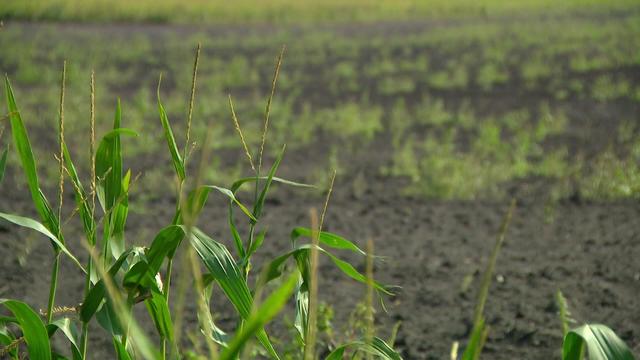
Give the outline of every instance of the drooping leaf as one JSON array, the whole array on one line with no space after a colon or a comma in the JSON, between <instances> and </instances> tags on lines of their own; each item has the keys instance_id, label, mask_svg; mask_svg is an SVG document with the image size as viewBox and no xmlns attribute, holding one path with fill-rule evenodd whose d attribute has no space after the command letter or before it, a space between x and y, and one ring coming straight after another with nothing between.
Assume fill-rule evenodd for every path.
<instances>
[{"instance_id":1,"label":"drooping leaf","mask_svg":"<svg viewBox=\"0 0 640 360\"><path fill-rule=\"evenodd\" d=\"M32 219L16 215L1 213L0 211L0 218L4 219L10 222L23 227L29 228L38 232L48 237L55 246L72 260L79 268L82 272L86 273L86 271L82 265L77 259L66 247L63 242L58 239L58 237L53 234L42 224Z\"/></svg>"},{"instance_id":2,"label":"drooping leaf","mask_svg":"<svg viewBox=\"0 0 640 360\"><path fill-rule=\"evenodd\" d=\"M232 184L230 190L235 193L242 185L260 180L267 180L269 176L262 176L258 177L248 177L237 180ZM286 185L289 185L295 187L312 188L316 188L316 186L308 184L300 183L280 178L276 176L272 176L272 181Z\"/></svg>"},{"instance_id":3,"label":"drooping leaf","mask_svg":"<svg viewBox=\"0 0 640 360\"><path fill-rule=\"evenodd\" d=\"M69 341L73 358L75 360L81 360L82 358L81 352L78 345L80 336L75 326L69 318L62 318L55 320L47 325L47 330L50 338L59 329Z\"/></svg>"},{"instance_id":4,"label":"drooping leaf","mask_svg":"<svg viewBox=\"0 0 640 360\"><path fill-rule=\"evenodd\" d=\"M302 244L304 245L299 245L295 248L271 261L264 272L264 284L280 276L282 272L283 265L289 257L296 256L309 251L313 245L309 244ZM367 280L366 276L357 271L351 264L338 258L334 255L322 248L318 247L319 252L328 256L337 267L346 275L359 282L366 284ZM373 287L377 290L389 295L392 295L391 288L374 281ZM304 269L299 268L304 278Z\"/></svg>"},{"instance_id":5,"label":"drooping leaf","mask_svg":"<svg viewBox=\"0 0 640 360\"><path fill-rule=\"evenodd\" d=\"M375 355L382 359L393 360L400 360L403 358L380 338L374 337L371 343L368 343L364 340L358 340L339 346L324 359L329 360L340 360L344 358L345 351L350 348L356 351L361 351Z\"/></svg>"},{"instance_id":6,"label":"drooping leaf","mask_svg":"<svg viewBox=\"0 0 640 360\"><path fill-rule=\"evenodd\" d=\"M588 324L569 331L564 339L563 350L563 360L582 360L585 347L586 347L589 360L634 360L634 357L627 345L608 327L600 324Z\"/></svg>"},{"instance_id":7,"label":"drooping leaf","mask_svg":"<svg viewBox=\"0 0 640 360\"><path fill-rule=\"evenodd\" d=\"M321 231L318 236L319 243L321 243L332 248L339 249L348 250L362 255L366 255L366 253L353 243L350 241L338 235L329 232ZM291 234L292 242L295 244L297 238L304 236L305 237L311 237L312 233L311 229L302 227L298 227L293 230Z\"/></svg>"},{"instance_id":8,"label":"drooping leaf","mask_svg":"<svg viewBox=\"0 0 640 360\"><path fill-rule=\"evenodd\" d=\"M236 197L233 191L226 188L213 185L203 185L192 191L191 191L187 199L187 209L192 217L197 217L203 209L211 190L215 190L227 197L228 197L231 202L236 204L240 208L243 213L253 221L257 221L252 214ZM177 223L182 223L182 218Z\"/></svg>"},{"instance_id":9,"label":"drooping leaf","mask_svg":"<svg viewBox=\"0 0 640 360\"><path fill-rule=\"evenodd\" d=\"M7 308L13 315L16 319L21 329L26 342L29 355L31 359L38 359L47 360L51 359L51 347L48 334L44 324L36 312L26 304L16 300L0 299L0 304Z\"/></svg>"},{"instance_id":10,"label":"drooping leaf","mask_svg":"<svg viewBox=\"0 0 640 360\"><path fill-rule=\"evenodd\" d=\"M203 335L207 336L216 343L221 346L226 348L231 340L231 336L217 326L214 321L210 311L205 311L207 312L198 311L197 314L200 325L201 331ZM205 287L203 291L200 295L206 308L210 308L210 300L213 287L213 277L207 274L203 280L203 283ZM206 330L211 331L208 334Z\"/></svg>"}]
</instances>

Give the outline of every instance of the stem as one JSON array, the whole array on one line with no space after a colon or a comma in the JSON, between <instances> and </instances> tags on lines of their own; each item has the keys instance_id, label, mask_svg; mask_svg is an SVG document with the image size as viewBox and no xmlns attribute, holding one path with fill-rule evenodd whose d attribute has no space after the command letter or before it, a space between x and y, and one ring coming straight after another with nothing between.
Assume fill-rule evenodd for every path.
<instances>
[{"instance_id":1,"label":"stem","mask_svg":"<svg viewBox=\"0 0 640 360\"><path fill-rule=\"evenodd\" d=\"M166 278L164 286L164 295L166 299L168 306L169 300L170 289L172 273L172 268L173 258L169 258L167 266Z\"/></svg>"},{"instance_id":2,"label":"stem","mask_svg":"<svg viewBox=\"0 0 640 360\"><path fill-rule=\"evenodd\" d=\"M58 250L55 255L52 270L49 295L47 310L47 323L51 323L53 315L53 310L55 303L55 297L57 286L58 275L59 269L59 262L60 254Z\"/></svg>"},{"instance_id":3,"label":"stem","mask_svg":"<svg viewBox=\"0 0 640 360\"><path fill-rule=\"evenodd\" d=\"M105 271L107 271L109 265L107 261L108 260L108 256L110 237L111 232L110 229L111 223L109 218L111 214L105 214L103 228L104 228L103 235L103 250L102 254L103 258L102 260Z\"/></svg>"},{"instance_id":4,"label":"stem","mask_svg":"<svg viewBox=\"0 0 640 360\"><path fill-rule=\"evenodd\" d=\"M82 358L85 359L87 350L88 338L88 322L83 322L82 326L81 345L81 350ZM91 283L92 261L89 257L87 268L87 272L85 286L84 297L86 298L91 288Z\"/></svg>"},{"instance_id":5,"label":"stem","mask_svg":"<svg viewBox=\"0 0 640 360\"><path fill-rule=\"evenodd\" d=\"M127 299L127 305L126 309L127 313L126 322L123 333L122 338L122 345L126 352L128 337L130 330L130 326L132 321L132 317L131 312L132 312L132 308L135 303L132 303L130 299Z\"/></svg>"},{"instance_id":6,"label":"stem","mask_svg":"<svg viewBox=\"0 0 640 360\"><path fill-rule=\"evenodd\" d=\"M245 253L248 253L252 246L254 237L255 227L258 219L256 217L256 222L251 222L249 232L249 236ZM259 168L256 172L256 178L254 190L254 217L255 215L255 205L258 200L258 191L260 175L260 171ZM250 258L247 258L243 271L245 275L245 282L248 278L250 269Z\"/></svg>"},{"instance_id":7,"label":"stem","mask_svg":"<svg viewBox=\"0 0 640 360\"><path fill-rule=\"evenodd\" d=\"M318 252L319 230L317 210L313 207L310 211L312 235L312 245L309 257L309 289L308 304L307 325L304 350L304 360L313 360L316 358L315 354L317 334L317 319L318 297Z\"/></svg>"},{"instance_id":8,"label":"stem","mask_svg":"<svg viewBox=\"0 0 640 360\"><path fill-rule=\"evenodd\" d=\"M95 74L92 68L90 79L90 142L89 155L91 174L90 188L91 196L91 213L92 225L89 238L88 239L93 250L95 250L96 238L95 205L96 183L95 164L95 86ZM81 348L82 359L86 359L87 348L88 344L88 321L82 323ZM89 256L88 261L84 297L86 298L91 288L91 276L93 265L93 259Z\"/></svg>"},{"instance_id":9,"label":"stem","mask_svg":"<svg viewBox=\"0 0 640 360\"><path fill-rule=\"evenodd\" d=\"M162 348L161 355L161 360L165 360L166 358L166 343L167 345L166 337L162 336L161 339L161 350Z\"/></svg>"}]
</instances>

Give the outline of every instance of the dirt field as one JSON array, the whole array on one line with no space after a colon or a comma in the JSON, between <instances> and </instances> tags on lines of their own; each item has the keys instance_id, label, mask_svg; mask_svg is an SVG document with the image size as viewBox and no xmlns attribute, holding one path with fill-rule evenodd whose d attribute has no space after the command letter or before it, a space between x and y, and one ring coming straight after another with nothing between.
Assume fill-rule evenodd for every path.
<instances>
[{"instance_id":1,"label":"dirt field","mask_svg":"<svg viewBox=\"0 0 640 360\"><path fill-rule=\"evenodd\" d=\"M558 204L553 222L545 221L544 204L523 198L516 210L495 272L502 282L494 282L486 310L487 320L491 327L485 353L487 359L550 359L558 356L561 342L561 332L554 301L554 292L560 288L568 298L573 317L582 321L607 323L629 344L639 350L640 316L637 310L640 306L640 271L636 259L640 256L639 225L640 206L635 202L604 203L581 203L565 202ZM386 300L388 314L379 311L377 318L381 335L387 336L391 325L402 320L397 345L407 359L443 359L453 341L464 341L470 331L477 287L473 284L467 292L461 292L464 277L472 274L477 285L506 207L503 203L477 202L442 202L402 198L371 192L357 200L343 187L338 186L327 219L327 229L354 240L375 239L376 252L388 259L377 265L375 276L381 281L402 287L397 296ZM3 228L1 240L4 252L0 266L2 278L1 296L23 299L39 308L45 307L49 280L46 271L51 262L50 247L41 239L33 240L33 248L24 266L19 263L16 255L23 251L25 233L20 233L14 228ZM288 249L288 229L307 222L305 208L319 205L322 199L312 198L291 202L292 193L280 191L270 202L266 222L276 222L264 247L266 257ZM363 296L364 289L342 275L325 260L321 268L322 298L334 306L337 314L334 324L337 332L345 323L345 316ZM77 304L83 284L70 263L63 261L58 304ZM225 208L219 207L201 217L202 226L231 245L225 231ZM92 351L96 358L110 358L111 345L104 338L101 345L94 345ZM148 229L159 229L162 220L171 217L166 210L155 221L142 223ZM27 202L25 198L11 196L11 201ZM71 247L78 248L73 238L68 237ZM131 218L130 227L141 224ZM222 324L229 326L233 323L222 318Z\"/></svg>"},{"instance_id":2,"label":"dirt field","mask_svg":"<svg viewBox=\"0 0 640 360\"><path fill-rule=\"evenodd\" d=\"M387 337L396 321L402 322L395 345L406 359L447 359L452 341L465 342L470 332L479 280L508 204L508 198L513 195L518 202L497 267L486 310L486 318L490 328L484 359L558 359L563 338L553 295L560 289L567 298L572 315L578 323L593 322L608 324L638 354L640 345L640 204L635 200L587 200L579 193L571 192L550 204L546 181L533 176L506 181L506 196L490 200L441 200L408 194L402 190L410 182L404 177L381 174L380 167L389 166L393 158L388 131L380 131L363 147L338 155L343 165L325 223L327 229L363 245L368 238L374 239L376 253L387 260L376 264L375 277L382 282L401 287L395 297L385 298L388 314L378 308L376 320L380 336ZM486 93L473 85L466 89L438 90L422 84L405 95L409 102L427 92L446 100L448 107L457 105L461 96L470 99L477 114L494 114L521 107L536 109L540 100L555 102L569 114L569 125L564 133L545 142L545 147L566 146L572 153L596 154L605 147L618 144L613 132L622 119L638 120L639 103L626 98L597 103L574 94L563 100L552 99L552 93L529 89L516 77ZM22 299L36 308L46 308L52 250L45 240L2 222L0 226L0 297ZM308 208L322 206L323 198L317 193L279 187L267 203L265 219L269 232L257 263L289 248L289 233L293 227L308 224ZM174 199L167 195L145 197L145 185L133 189L130 204L139 200L145 204L130 214L128 242L142 245L171 219ZM335 308L334 326L338 335L355 305L363 299L365 289L339 273L326 258L320 268L321 298ZM326 158L331 147L324 141L332 135L322 131L309 143L287 153L279 175L294 180L307 180L314 167L309 163ZM0 188L0 211L26 215L35 214L18 168L11 166ZM200 218L200 226L215 238L231 246L224 203L219 197ZM65 258L62 263L58 305L78 305L84 281ZM165 153L159 161L153 154L142 154L125 164L144 173L160 165L172 170ZM112 345L94 330L90 351L94 359L112 358ZM87 257L79 243L80 227L70 222L66 237L70 247L83 262ZM638 85L638 64L609 71ZM218 153L224 163L242 162L240 150L223 149ZM36 139L51 140L44 124L38 124L31 136ZM428 31L376 24L371 31ZM322 91L315 87L302 91L322 103ZM372 99L390 107L391 97L373 93ZM214 311L228 309L222 298L213 296ZM581 77L588 80L602 73L570 74L570 79ZM223 317L219 319L222 326L231 330L233 320ZM353 139L336 139L339 148ZM363 260L348 257L363 269ZM143 26L142 32L163 33ZM323 98L330 105L337 94ZM419 134L433 129L417 126ZM288 337L276 326L277 337ZM70 188L65 201L72 204ZM195 322L195 314L186 317ZM1 140L6 143L8 130Z\"/></svg>"}]
</instances>

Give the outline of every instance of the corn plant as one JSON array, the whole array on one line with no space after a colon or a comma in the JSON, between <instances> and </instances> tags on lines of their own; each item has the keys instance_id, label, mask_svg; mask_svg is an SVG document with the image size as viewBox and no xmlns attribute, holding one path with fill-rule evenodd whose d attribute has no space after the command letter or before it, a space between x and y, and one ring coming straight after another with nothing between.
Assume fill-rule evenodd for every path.
<instances>
[{"instance_id":1,"label":"corn plant","mask_svg":"<svg viewBox=\"0 0 640 360\"><path fill-rule=\"evenodd\" d=\"M609 327L599 324L586 324L570 330L569 324L575 321L570 316L566 299L559 289L556 294L556 301L558 308L563 334L562 360L581 360L585 358L585 352L588 353L589 360L633 360L634 356L624 342Z\"/></svg>"},{"instance_id":2,"label":"corn plant","mask_svg":"<svg viewBox=\"0 0 640 360\"><path fill-rule=\"evenodd\" d=\"M267 196L273 184L307 188L312 187L275 176L286 150L283 146L266 172L265 149L270 118L270 111L284 50L278 58L264 114L264 124L260 147L256 156L246 143L230 96L229 101L231 115L253 173L232 183L229 187L203 184L201 175L207 159L206 139L200 150L200 162L193 173L187 165L192 152L190 131L195 97L200 46L197 46L186 121L186 139L180 148L161 98L161 80L158 84L157 103L159 116L177 180L175 212L172 221L160 229L147 247L131 246L126 240L129 194L136 180L123 166L122 136L137 136L136 132L123 126L124 118L120 100L116 101L113 127L95 144L95 78L92 72L90 80L90 174L88 185L81 180L64 137L65 67L61 78L59 121L59 189L58 208L55 212L39 184L36 160L9 79L5 78L5 91L13 140L39 220L1 212L1 218L16 225L32 229L49 239L53 250L53 268L47 309L42 316L23 301L0 298L0 305L9 315L0 317L0 355L19 360L26 353L32 359L57 359L66 357L52 349L50 338L61 335L68 341L72 360L89 358L89 324L94 321L110 336L118 359L175 359L199 357L222 359L246 358L254 338L268 358L281 359L264 326L279 313L293 295L295 301L295 328L306 359L316 359L319 353L315 346L315 330L317 302L317 266L319 256L325 256L345 275L382 294L391 294L390 288L357 271L355 267L333 253L338 250L351 252L367 258L367 253L346 238L321 230L328 198L320 221L313 214L311 227L297 227L291 231L291 250L265 263L254 287L248 284L255 254L267 238L261 222ZM212 193L220 194L228 204L228 220L234 253L197 227L198 220ZM89 255L84 264L67 248L63 230L62 195L65 180L70 181L74 193L75 209L84 233L82 244ZM78 306L56 306L57 270L62 259L71 261L85 280L84 293L78 294ZM195 289L198 320L208 353L199 353L180 339L188 285ZM328 359L340 359L346 351L370 353L385 359L400 359L400 355L379 337L369 336L329 350ZM228 334L216 325L209 304L212 288L218 286L233 307L237 326L234 334ZM143 303L155 328L155 334L151 335L142 330L132 310ZM237 198L238 191L247 186L252 187L253 202L251 208ZM180 255L185 265L177 282L172 282L173 261ZM248 218L248 230L240 231L236 215ZM4 172L7 153L6 148L0 157L0 180ZM269 283L276 280L280 283L260 301ZM169 290L177 283L177 294Z\"/></svg>"},{"instance_id":3,"label":"corn plant","mask_svg":"<svg viewBox=\"0 0 640 360\"><path fill-rule=\"evenodd\" d=\"M586 349L590 360L634 360L633 355L624 342L608 327L598 324L587 324L570 330L570 323L575 321L570 316L566 299L561 291L557 291L556 298L564 340L562 350L562 360L583 360ZM489 332L489 327L485 324L484 315L484 310L498 255L504 242L506 233L517 203L513 200L504 218L483 275L475 308L474 323L466 348L461 357L462 360L479 360ZM458 359L458 342L453 342L450 358L454 360Z\"/></svg>"}]
</instances>

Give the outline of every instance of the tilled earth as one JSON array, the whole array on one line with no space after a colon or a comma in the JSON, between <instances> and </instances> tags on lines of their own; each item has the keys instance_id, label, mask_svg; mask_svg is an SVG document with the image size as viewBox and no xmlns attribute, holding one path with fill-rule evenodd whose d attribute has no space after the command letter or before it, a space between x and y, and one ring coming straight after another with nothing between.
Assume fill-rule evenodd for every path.
<instances>
[{"instance_id":1,"label":"tilled earth","mask_svg":"<svg viewBox=\"0 0 640 360\"><path fill-rule=\"evenodd\" d=\"M636 259L640 256L640 206L635 202L600 203L560 202L552 210L535 200L521 199L516 208L498 263L486 310L486 318L490 331L484 355L490 359L550 359L558 356L561 343L561 328L554 300L555 291L561 290L567 298L573 318L580 322L595 322L608 324L636 351L640 349L640 267ZM362 246L369 237L374 240L376 253L386 259L376 265L375 277L385 283L400 286L396 296L385 299L388 312L377 311L378 330L381 336L388 336L392 325L401 321L396 346L407 359L441 359L446 357L453 341L465 341L470 332L478 283L507 207L503 202L444 202L391 196L372 188L359 198L338 183L326 219L326 229L354 240ZM46 307L52 250L45 240L3 224L0 239L3 255L0 261L0 297L23 299L36 308ZM269 201L264 222L270 231L255 266L290 247L288 233L293 227L307 224L308 208L321 206L322 198L279 189ZM337 334L347 325L347 316L364 296L364 288L343 275L325 258L320 267L321 298L335 308L334 328ZM136 234L150 236L170 220L172 205L168 200L148 207L153 216L133 215L129 223L133 233L128 238L132 243L144 244ZM83 279L66 259L62 261L61 280L57 303L61 305L74 305L81 301ZM227 230L224 206L214 205L200 218L200 226L232 248ZM101 339L97 329L91 352L93 358L112 358L109 340ZM26 198L7 193L7 185L2 190L3 208L29 203ZM214 308L226 314L220 316L221 325L228 326L234 324L221 298L214 296ZM66 240L81 258L85 257L76 237L69 235L78 233L72 229ZM362 272L364 268L364 259L347 256ZM467 290L463 285L470 275L473 281ZM284 335L281 326L276 326L276 334ZM195 321L195 315L188 313L186 318Z\"/></svg>"}]
</instances>

